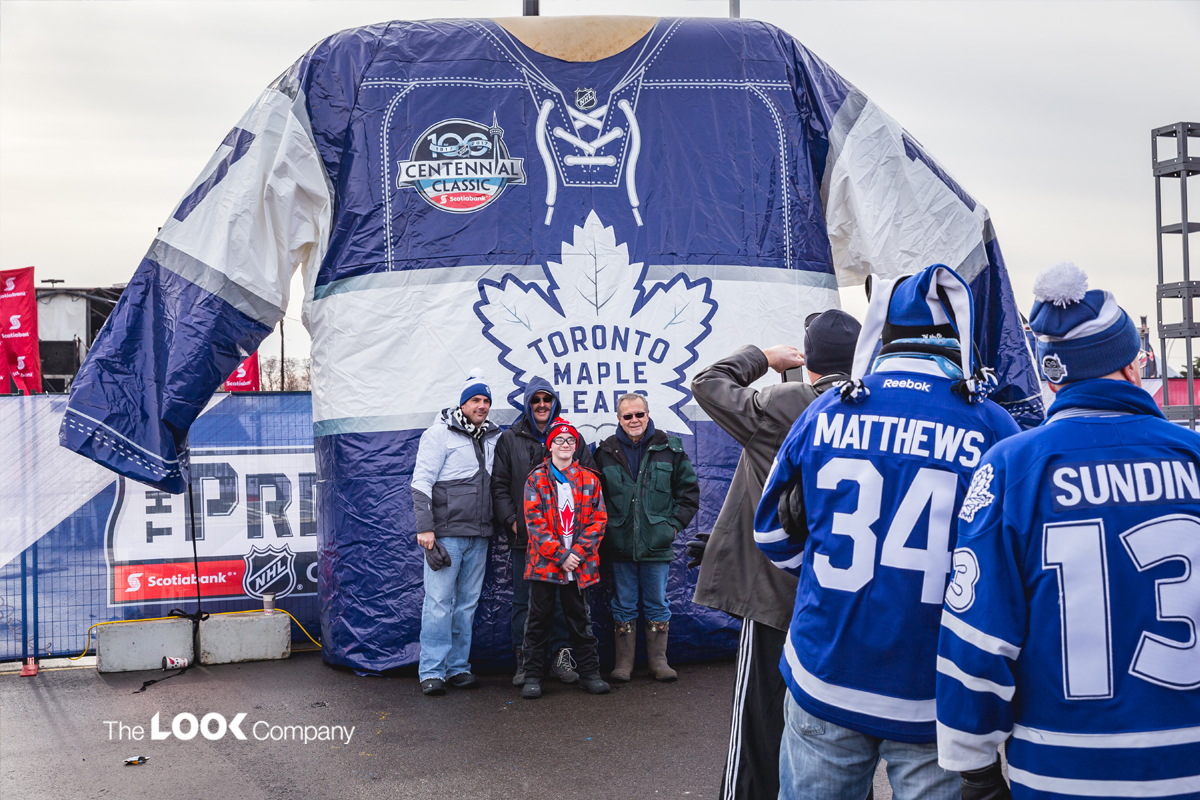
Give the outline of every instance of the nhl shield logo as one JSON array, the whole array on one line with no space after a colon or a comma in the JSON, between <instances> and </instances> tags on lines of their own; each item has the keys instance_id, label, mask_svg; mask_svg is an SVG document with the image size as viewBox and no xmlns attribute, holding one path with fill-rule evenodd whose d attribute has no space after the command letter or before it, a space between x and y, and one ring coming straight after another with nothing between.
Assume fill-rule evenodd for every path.
<instances>
[{"instance_id":1,"label":"nhl shield logo","mask_svg":"<svg viewBox=\"0 0 1200 800\"><path fill-rule=\"evenodd\" d=\"M592 110L597 104L597 96L595 88L577 88L575 91L575 106L579 109L585 111Z\"/></svg>"},{"instance_id":2,"label":"nhl shield logo","mask_svg":"<svg viewBox=\"0 0 1200 800\"><path fill-rule=\"evenodd\" d=\"M1057 355L1051 353L1044 356L1042 360L1042 370L1048 380L1052 383L1059 383L1067 374L1067 369Z\"/></svg>"},{"instance_id":3,"label":"nhl shield logo","mask_svg":"<svg viewBox=\"0 0 1200 800\"><path fill-rule=\"evenodd\" d=\"M243 588L246 594L253 597L261 597L266 592L274 592L278 598L289 594L295 587L296 579L294 567L295 555L286 544L280 547L253 548L251 552L244 555L245 569L243 580Z\"/></svg>"}]
</instances>

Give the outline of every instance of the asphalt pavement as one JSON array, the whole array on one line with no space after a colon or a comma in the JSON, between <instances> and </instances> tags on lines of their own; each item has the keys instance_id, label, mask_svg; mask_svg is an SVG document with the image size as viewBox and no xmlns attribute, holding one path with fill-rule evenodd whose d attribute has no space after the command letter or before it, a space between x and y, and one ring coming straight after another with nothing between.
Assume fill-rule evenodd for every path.
<instances>
[{"instance_id":1,"label":"asphalt pavement","mask_svg":"<svg viewBox=\"0 0 1200 800\"><path fill-rule=\"evenodd\" d=\"M429 798L456 800L524 798L622 800L653 798L716 798L725 761L735 665L731 660L678 666L679 681L669 684L654 683L643 671L608 695L592 696L575 687L548 681L542 700L522 700L507 675L484 675L481 687L431 699L421 694L415 675L361 677L325 666L316 652L300 652L286 660L195 668L134 694L143 682L170 672L100 674L88 667L46 667L34 678L21 678L11 669L0 671L0 796L13 799L116 798L123 800L247 800ZM172 732L172 722L185 737L193 731L187 713L206 729L183 741ZM874 795L880 800L891 797L881 770ZM142 766L123 766L125 758L146 756ZM155 714L161 739L152 739ZM229 725L244 714L237 726L240 740Z\"/></svg>"},{"instance_id":2,"label":"asphalt pavement","mask_svg":"<svg viewBox=\"0 0 1200 800\"><path fill-rule=\"evenodd\" d=\"M318 653L299 653L284 661L200 667L134 694L144 681L164 673L99 674L90 668L44 669L34 679L0 672L0 795L13 798L153 798L161 800L299 798L614 798L716 798L726 748L735 664L730 661L680 666L678 682L659 684L644 675L602 697L550 680L542 700L522 700L506 674L482 676L482 687L431 699L421 694L415 675L372 679L325 667ZM170 732L177 714L220 714L226 724L225 735L212 742L201 734L183 742ZM239 740L227 724L240 713L246 714L238 726L246 740ZM152 741L152 718L157 712L164 740ZM141 755L149 760L140 766L123 766L124 758ZM218 734L222 721L210 716L206 733ZM181 718L178 731L190 734L191 722Z\"/></svg>"}]
</instances>

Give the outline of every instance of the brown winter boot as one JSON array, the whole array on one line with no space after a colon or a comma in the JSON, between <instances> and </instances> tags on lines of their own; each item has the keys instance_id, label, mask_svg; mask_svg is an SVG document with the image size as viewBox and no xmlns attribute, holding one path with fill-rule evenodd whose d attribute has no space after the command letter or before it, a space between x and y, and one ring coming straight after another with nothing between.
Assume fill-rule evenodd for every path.
<instances>
[{"instance_id":1,"label":"brown winter boot","mask_svg":"<svg viewBox=\"0 0 1200 800\"><path fill-rule=\"evenodd\" d=\"M668 665L666 655L669 621L648 621L646 636L649 667L656 680L666 682L675 681L678 673Z\"/></svg>"},{"instance_id":2,"label":"brown winter boot","mask_svg":"<svg viewBox=\"0 0 1200 800\"><path fill-rule=\"evenodd\" d=\"M615 653L616 651L615 666L610 675L610 681L623 683L630 680L634 663L636 642L636 620L625 622L614 621Z\"/></svg>"}]
</instances>

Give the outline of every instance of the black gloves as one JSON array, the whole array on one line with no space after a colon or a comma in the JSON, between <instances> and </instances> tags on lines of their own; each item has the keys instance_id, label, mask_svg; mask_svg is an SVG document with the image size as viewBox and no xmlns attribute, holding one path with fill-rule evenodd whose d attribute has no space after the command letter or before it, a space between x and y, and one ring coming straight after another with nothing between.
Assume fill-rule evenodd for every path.
<instances>
[{"instance_id":1,"label":"black gloves","mask_svg":"<svg viewBox=\"0 0 1200 800\"><path fill-rule=\"evenodd\" d=\"M778 505L778 513L783 530L787 535L790 543L803 544L808 537L809 533L805 509L802 483L798 481L784 491L780 498Z\"/></svg>"},{"instance_id":2,"label":"black gloves","mask_svg":"<svg viewBox=\"0 0 1200 800\"><path fill-rule=\"evenodd\" d=\"M693 539L688 541L685 546L687 555L689 559L687 563L687 569L699 567L703 559L707 543L710 537L711 533L700 533Z\"/></svg>"},{"instance_id":3,"label":"black gloves","mask_svg":"<svg viewBox=\"0 0 1200 800\"><path fill-rule=\"evenodd\" d=\"M994 764L989 767L976 770L962 772L962 800L1011 800L1012 796L1008 785L1003 777L999 755Z\"/></svg>"},{"instance_id":4,"label":"black gloves","mask_svg":"<svg viewBox=\"0 0 1200 800\"><path fill-rule=\"evenodd\" d=\"M428 564L433 571L437 571L452 564L452 560L448 553L440 542L435 541L434 547L425 551L425 556Z\"/></svg>"}]
</instances>

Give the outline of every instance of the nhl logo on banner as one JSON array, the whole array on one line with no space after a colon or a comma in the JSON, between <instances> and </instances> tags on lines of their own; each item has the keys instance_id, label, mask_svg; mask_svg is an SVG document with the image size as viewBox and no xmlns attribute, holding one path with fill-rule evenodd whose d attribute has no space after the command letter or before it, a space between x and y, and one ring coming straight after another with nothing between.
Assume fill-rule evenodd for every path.
<instances>
[{"instance_id":1,"label":"nhl logo on banner","mask_svg":"<svg viewBox=\"0 0 1200 800\"><path fill-rule=\"evenodd\" d=\"M1049 382L1056 383L1060 382L1067 374L1067 369L1056 354L1046 354L1042 360L1042 370Z\"/></svg>"},{"instance_id":2,"label":"nhl logo on banner","mask_svg":"<svg viewBox=\"0 0 1200 800\"><path fill-rule=\"evenodd\" d=\"M597 104L597 97L595 88L577 88L575 91L575 105L579 110L587 111L593 109Z\"/></svg>"},{"instance_id":3,"label":"nhl logo on banner","mask_svg":"<svg viewBox=\"0 0 1200 800\"><path fill-rule=\"evenodd\" d=\"M244 555L245 569L243 580L243 589L247 595L260 598L267 592L272 592L278 597L285 596L294 589L296 581L294 566L295 556L287 545L278 547L272 546L264 548L254 547L250 553Z\"/></svg>"},{"instance_id":4,"label":"nhl logo on banner","mask_svg":"<svg viewBox=\"0 0 1200 800\"><path fill-rule=\"evenodd\" d=\"M449 119L436 123L423 132L412 146L409 160L397 162L397 189L414 188L423 199L438 209L453 213L470 213L479 211L496 201L509 184L522 185L526 182L522 158L511 158L503 139L504 132L494 116L491 126L465 119Z\"/></svg>"}]
</instances>

